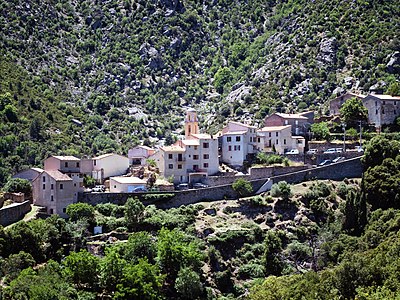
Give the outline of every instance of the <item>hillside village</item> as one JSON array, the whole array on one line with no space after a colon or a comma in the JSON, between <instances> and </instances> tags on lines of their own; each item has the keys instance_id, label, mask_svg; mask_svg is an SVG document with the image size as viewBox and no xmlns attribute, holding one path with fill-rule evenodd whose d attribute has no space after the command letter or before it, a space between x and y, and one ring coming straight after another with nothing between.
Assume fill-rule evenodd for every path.
<instances>
[{"instance_id":1,"label":"hillside village","mask_svg":"<svg viewBox=\"0 0 400 300\"><path fill-rule=\"evenodd\" d=\"M296 161L305 162L306 157L322 154L324 149L310 149L306 154L305 149L312 148L305 142L310 140L310 129L312 124L319 121L314 119L314 112L306 112L293 114L275 113L267 116L261 128L247 124L231 121L216 135L201 133L196 109L190 108L186 111L184 126L185 136L169 146L162 146L156 149L145 146L137 146L129 150L127 157L119 154L110 153L91 158L78 158L74 156L51 156L44 161L43 168L31 168L20 172L12 177L27 179L33 184L33 204L44 207L47 214L57 214L67 218L66 209L69 204L77 202L80 192L97 192L124 193L145 192L149 189L161 191L167 191L192 187L207 187L217 183L208 181L209 176L221 176L235 170L244 170L259 152L284 155ZM380 132L382 125L391 124L400 114L400 97L372 94L365 96L349 92L330 101L330 119L337 118L341 107L345 101L354 97L359 98L368 110L368 122ZM90 190L85 184L85 178L93 179L97 186ZM350 149L336 148L335 152L342 152Z\"/></svg>"}]
</instances>

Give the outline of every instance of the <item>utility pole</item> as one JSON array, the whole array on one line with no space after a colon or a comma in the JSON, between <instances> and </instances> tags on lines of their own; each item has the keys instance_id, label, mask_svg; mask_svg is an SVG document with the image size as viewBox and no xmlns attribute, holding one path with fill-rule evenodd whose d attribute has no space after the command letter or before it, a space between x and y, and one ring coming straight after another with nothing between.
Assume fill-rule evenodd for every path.
<instances>
[{"instance_id":1,"label":"utility pole","mask_svg":"<svg viewBox=\"0 0 400 300\"><path fill-rule=\"evenodd\" d=\"M346 123L342 123L341 126L342 124L343 133L344 131L343 140L343 152L346 152L346 143L345 145L346 139Z\"/></svg>"}]
</instances>

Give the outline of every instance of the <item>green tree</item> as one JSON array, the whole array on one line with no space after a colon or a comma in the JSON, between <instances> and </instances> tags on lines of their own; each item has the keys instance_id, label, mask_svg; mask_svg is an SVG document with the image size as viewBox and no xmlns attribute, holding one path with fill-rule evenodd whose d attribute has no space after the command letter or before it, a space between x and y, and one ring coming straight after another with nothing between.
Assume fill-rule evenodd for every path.
<instances>
[{"instance_id":1,"label":"green tree","mask_svg":"<svg viewBox=\"0 0 400 300\"><path fill-rule=\"evenodd\" d=\"M232 187L234 190L239 196L240 197L245 197L251 195L253 191L253 188L251 184L248 180L241 178L240 178L236 180L235 181L232 185Z\"/></svg>"},{"instance_id":2,"label":"green tree","mask_svg":"<svg viewBox=\"0 0 400 300\"><path fill-rule=\"evenodd\" d=\"M389 158L395 159L400 152L400 142L396 140L391 140L381 135L379 135L372 138L366 146L365 149L365 154L362 160L364 164L365 169L379 165L381 165L384 159Z\"/></svg>"},{"instance_id":3,"label":"green tree","mask_svg":"<svg viewBox=\"0 0 400 300\"><path fill-rule=\"evenodd\" d=\"M181 299L186 299L190 300L195 299L199 299L202 295L203 289L199 274L189 268L183 267L178 273L177 279L175 281L175 288Z\"/></svg>"},{"instance_id":4,"label":"green tree","mask_svg":"<svg viewBox=\"0 0 400 300\"><path fill-rule=\"evenodd\" d=\"M292 195L291 186L285 181L280 181L280 182L273 184L273 186L271 188L271 195L275 197L280 197L284 200L289 200Z\"/></svg>"},{"instance_id":5,"label":"green tree","mask_svg":"<svg viewBox=\"0 0 400 300\"><path fill-rule=\"evenodd\" d=\"M71 221L76 221L84 219L88 221L90 223L94 223L95 217L95 211L94 207L89 204L85 203L74 203L67 206L66 212L68 215Z\"/></svg>"},{"instance_id":6,"label":"green tree","mask_svg":"<svg viewBox=\"0 0 400 300\"><path fill-rule=\"evenodd\" d=\"M124 244L123 249L124 258L131 263L135 263L141 258L146 258L150 263L154 262L156 254L156 247L154 242L154 238L147 232L141 231L142 232L137 232L130 234L127 243Z\"/></svg>"},{"instance_id":7,"label":"green tree","mask_svg":"<svg viewBox=\"0 0 400 300\"><path fill-rule=\"evenodd\" d=\"M32 186L31 184L28 180L19 178L12 178L5 184L4 189L4 191L7 192L15 193L18 192L24 193L25 195L29 197L32 193Z\"/></svg>"},{"instance_id":8,"label":"green tree","mask_svg":"<svg viewBox=\"0 0 400 300\"><path fill-rule=\"evenodd\" d=\"M118 247L110 247L106 249L106 254L104 258L99 262L100 283L103 288L110 293L114 292L118 283L120 282L123 276L123 270L127 263L124 259L122 259L117 248Z\"/></svg>"},{"instance_id":9,"label":"green tree","mask_svg":"<svg viewBox=\"0 0 400 300\"><path fill-rule=\"evenodd\" d=\"M318 140L329 140L330 136L330 133L328 125L326 122L321 122L319 123L315 123L311 125L311 131L313 134L314 138L315 138Z\"/></svg>"},{"instance_id":10,"label":"green tree","mask_svg":"<svg viewBox=\"0 0 400 300\"><path fill-rule=\"evenodd\" d=\"M262 259L265 265L267 274L272 275L281 275L284 266L281 254L282 248L283 247L282 242L282 232L276 232L271 230L266 232L266 236L264 242L264 247L265 251Z\"/></svg>"},{"instance_id":11,"label":"green tree","mask_svg":"<svg viewBox=\"0 0 400 300\"><path fill-rule=\"evenodd\" d=\"M367 223L367 210L366 199L364 195L353 190L349 190L346 198L346 202L344 216L343 229L352 234L360 236L364 228Z\"/></svg>"},{"instance_id":12,"label":"green tree","mask_svg":"<svg viewBox=\"0 0 400 300\"><path fill-rule=\"evenodd\" d=\"M340 114L342 118L348 126L352 127L356 127L358 122L360 121L364 121L364 122L368 120L368 111L366 107L365 107L360 99L354 97L348 100L344 103L340 109Z\"/></svg>"},{"instance_id":13,"label":"green tree","mask_svg":"<svg viewBox=\"0 0 400 300\"><path fill-rule=\"evenodd\" d=\"M4 281L7 283L16 278L21 271L29 267L33 267L36 263L32 255L23 251L20 251L20 252L16 254L12 254L1 262L1 271L5 276Z\"/></svg>"},{"instance_id":14,"label":"green tree","mask_svg":"<svg viewBox=\"0 0 400 300\"><path fill-rule=\"evenodd\" d=\"M126 223L129 229L131 230L135 230L142 221L143 220L145 207L141 201L139 199L135 198L128 198L127 202L125 204L125 217Z\"/></svg>"},{"instance_id":15,"label":"green tree","mask_svg":"<svg viewBox=\"0 0 400 300\"><path fill-rule=\"evenodd\" d=\"M228 67L224 67L219 69L218 70L214 76L214 85L218 92L221 93L223 92L224 88L224 86L232 80L232 75L231 71Z\"/></svg>"},{"instance_id":16,"label":"green tree","mask_svg":"<svg viewBox=\"0 0 400 300\"><path fill-rule=\"evenodd\" d=\"M136 265L126 265L124 268L122 278L120 282L116 287L117 291L115 292L114 299L129 299L138 300L142 299L147 300L151 300L162 299L161 288L164 276L160 275L158 268L154 265L148 263L146 259L140 259Z\"/></svg>"},{"instance_id":17,"label":"green tree","mask_svg":"<svg viewBox=\"0 0 400 300\"><path fill-rule=\"evenodd\" d=\"M68 256L67 256L63 262L64 269L64 273L66 277L80 288L84 288L93 289L98 283L99 259L84 249L79 252L73 252Z\"/></svg>"}]
</instances>

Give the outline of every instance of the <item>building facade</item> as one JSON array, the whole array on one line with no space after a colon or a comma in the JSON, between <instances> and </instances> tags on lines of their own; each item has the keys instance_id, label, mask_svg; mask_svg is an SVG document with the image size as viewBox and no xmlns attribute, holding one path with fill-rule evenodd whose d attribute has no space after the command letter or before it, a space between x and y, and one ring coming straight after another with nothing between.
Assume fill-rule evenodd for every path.
<instances>
[{"instance_id":1,"label":"building facade","mask_svg":"<svg viewBox=\"0 0 400 300\"><path fill-rule=\"evenodd\" d=\"M110 192L113 193L128 193L135 192L135 190L140 189L144 190L146 186L146 181L142 180L137 177L110 177Z\"/></svg>"},{"instance_id":2,"label":"building facade","mask_svg":"<svg viewBox=\"0 0 400 300\"><path fill-rule=\"evenodd\" d=\"M367 108L368 112L368 120L369 124L374 125L378 132L380 131L383 125L393 124L398 116L400 116L400 96L381 95L375 94L370 94L363 99L363 105Z\"/></svg>"},{"instance_id":3,"label":"building facade","mask_svg":"<svg viewBox=\"0 0 400 300\"><path fill-rule=\"evenodd\" d=\"M161 147L151 158L155 160L161 175L167 178L171 178L175 184L182 183L191 183L200 181L205 177L217 173L219 169L218 150L218 141L217 137L206 134L199 133L199 127L196 110L190 109L186 112L185 125L185 139L177 141L174 145Z\"/></svg>"},{"instance_id":4,"label":"building facade","mask_svg":"<svg viewBox=\"0 0 400 300\"><path fill-rule=\"evenodd\" d=\"M266 117L264 121L264 127L271 127L291 125L291 131L292 135L297 135L306 136L311 126L314 122L314 112L305 112L297 114L275 113Z\"/></svg>"},{"instance_id":5,"label":"building facade","mask_svg":"<svg viewBox=\"0 0 400 300\"><path fill-rule=\"evenodd\" d=\"M242 166L244 162L249 158L248 156L256 152L256 127L244 124L238 122L230 121L225 128L221 131L219 135L220 147L221 150L220 155L221 161L228 164L232 166Z\"/></svg>"},{"instance_id":6,"label":"building facade","mask_svg":"<svg viewBox=\"0 0 400 300\"><path fill-rule=\"evenodd\" d=\"M340 114L340 109L344 103L348 100L352 98L356 98L362 100L366 97L365 95L353 93L352 92L348 92L335 98L329 101L329 112L331 116L338 115Z\"/></svg>"},{"instance_id":7,"label":"building facade","mask_svg":"<svg viewBox=\"0 0 400 300\"><path fill-rule=\"evenodd\" d=\"M304 153L305 143L305 139L300 136L292 136L291 125L286 125L282 126L273 126L265 127L261 129L257 130L257 149L261 152L274 152L278 154L283 154L288 151L293 150L298 150L299 154Z\"/></svg>"},{"instance_id":8,"label":"building facade","mask_svg":"<svg viewBox=\"0 0 400 300\"><path fill-rule=\"evenodd\" d=\"M142 145L140 145L128 150L129 165L144 165L146 164L146 160L155 153L155 149Z\"/></svg>"}]
</instances>

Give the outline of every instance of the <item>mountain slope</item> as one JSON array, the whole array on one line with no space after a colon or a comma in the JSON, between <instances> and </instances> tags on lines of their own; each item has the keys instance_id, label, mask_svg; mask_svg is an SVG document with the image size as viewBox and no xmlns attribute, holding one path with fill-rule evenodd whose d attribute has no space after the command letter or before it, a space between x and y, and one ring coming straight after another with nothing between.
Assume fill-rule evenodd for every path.
<instances>
[{"instance_id":1,"label":"mountain slope","mask_svg":"<svg viewBox=\"0 0 400 300\"><path fill-rule=\"evenodd\" d=\"M20 1L1 1L1 18L0 51L6 63L21 66L17 69L35 79L43 92L47 91L62 102L56 109L65 118L71 115L83 122L83 130L80 134L81 144L73 150L82 154L93 154L112 149L123 151L140 140L151 143L157 139L181 134L182 107L189 105L199 109L203 126L215 132L227 118L261 120L266 114L276 110L316 109L323 113L322 106L336 88L357 89L367 92L370 87L378 83L385 84L384 89L399 78L399 17L399 7L395 1L308 1L302 0L280 1L196 1L192 0L116 1ZM59 128L62 136L70 136L64 125ZM3 84L0 95L11 91ZM98 143L92 142L98 135ZM56 151L63 152L62 146Z\"/></svg>"}]
</instances>

